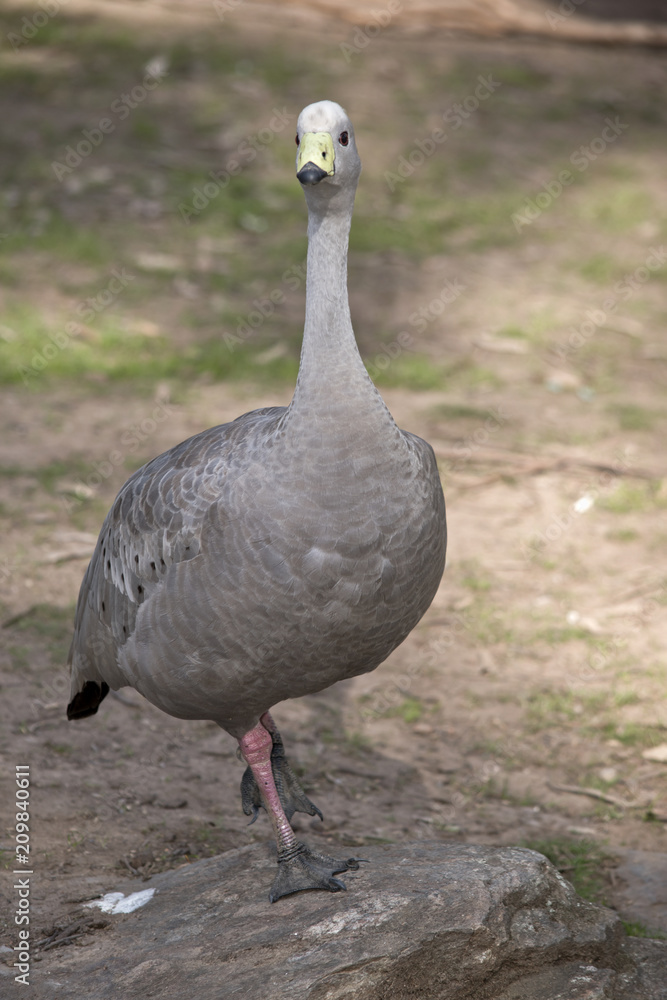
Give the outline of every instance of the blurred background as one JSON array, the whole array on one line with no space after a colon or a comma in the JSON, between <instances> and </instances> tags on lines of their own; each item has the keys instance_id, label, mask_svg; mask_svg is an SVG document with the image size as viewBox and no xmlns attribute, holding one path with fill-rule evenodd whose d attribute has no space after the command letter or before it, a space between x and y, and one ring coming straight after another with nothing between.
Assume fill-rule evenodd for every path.
<instances>
[{"instance_id":1,"label":"blurred background","mask_svg":"<svg viewBox=\"0 0 667 1000\"><path fill-rule=\"evenodd\" d=\"M296 118L304 105L327 97L344 105L353 120L363 164L350 243L350 304L360 349L396 420L434 443L448 500L451 538L448 571L430 614L385 665L372 674L277 711L289 747L327 821L307 834L352 845L421 837L541 845L591 897L613 901L611 848L665 851L667 734L665 640L667 285L666 21L664 4L593 0L511 3L289 3L40 1L2 4L0 19L2 96L0 178L0 375L3 383L0 470L3 755L33 762L42 825L34 850L60 879L41 913L45 933L65 915L74 879L103 880L111 870L143 874L269 836L260 822L248 832L239 807L233 745L212 726L167 719L129 690L105 703L97 718L74 726L63 721L68 689L65 662L78 587L104 514L131 470L191 434L261 405L289 402L297 370L305 295L306 210L294 172ZM626 909L627 923L650 929L659 917Z\"/></svg>"}]
</instances>

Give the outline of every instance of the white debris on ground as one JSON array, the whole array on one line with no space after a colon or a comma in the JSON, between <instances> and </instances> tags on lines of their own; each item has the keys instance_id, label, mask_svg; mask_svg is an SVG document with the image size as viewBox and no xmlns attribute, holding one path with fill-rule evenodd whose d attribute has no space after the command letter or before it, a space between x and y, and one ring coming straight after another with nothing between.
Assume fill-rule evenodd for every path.
<instances>
[{"instance_id":1,"label":"white debris on ground","mask_svg":"<svg viewBox=\"0 0 667 1000\"><path fill-rule=\"evenodd\" d=\"M89 908L98 907L103 912L112 914L129 913L145 905L151 899L155 892L154 888L133 893L127 896L120 892L113 892L105 894L101 899L94 900L85 905Z\"/></svg>"}]
</instances>

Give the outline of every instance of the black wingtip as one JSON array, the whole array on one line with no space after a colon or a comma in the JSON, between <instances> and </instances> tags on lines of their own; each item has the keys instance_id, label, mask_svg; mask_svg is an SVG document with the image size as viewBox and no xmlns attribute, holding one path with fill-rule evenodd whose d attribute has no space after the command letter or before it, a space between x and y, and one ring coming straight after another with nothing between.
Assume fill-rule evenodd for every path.
<instances>
[{"instance_id":1,"label":"black wingtip","mask_svg":"<svg viewBox=\"0 0 667 1000\"><path fill-rule=\"evenodd\" d=\"M81 719L96 714L98 707L109 691L109 685L102 680L101 685L93 681L87 681L81 691L76 694L74 698L69 704L67 708L67 720Z\"/></svg>"}]
</instances>

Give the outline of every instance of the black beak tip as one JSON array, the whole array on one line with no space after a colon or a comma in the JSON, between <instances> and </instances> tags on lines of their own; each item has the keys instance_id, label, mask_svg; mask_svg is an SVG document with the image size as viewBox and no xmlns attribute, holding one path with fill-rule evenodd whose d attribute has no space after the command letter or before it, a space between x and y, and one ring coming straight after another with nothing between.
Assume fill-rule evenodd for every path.
<instances>
[{"instance_id":1,"label":"black beak tip","mask_svg":"<svg viewBox=\"0 0 667 1000\"><path fill-rule=\"evenodd\" d=\"M328 174L322 168L311 162L307 162L297 173L297 179L304 185L313 185L318 183Z\"/></svg>"}]
</instances>

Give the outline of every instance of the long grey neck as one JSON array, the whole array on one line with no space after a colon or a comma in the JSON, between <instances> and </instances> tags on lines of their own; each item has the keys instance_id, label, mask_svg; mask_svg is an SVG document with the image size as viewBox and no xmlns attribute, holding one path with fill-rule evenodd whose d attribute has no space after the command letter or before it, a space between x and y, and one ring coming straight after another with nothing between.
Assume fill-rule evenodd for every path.
<instances>
[{"instance_id":1,"label":"long grey neck","mask_svg":"<svg viewBox=\"0 0 667 1000\"><path fill-rule=\"evenodd\" d=\"M303 414L314 420L321 414L329 419L346 411L356 412L362 420L369 416L369 410L384 422L394 422L366 371L355 340L349 309L347 285L347 252L354 196L342 191L327 201L315 190L307 193L309 209L306 304L305 322L299 374L290 410L292 415Z\"/></svg>"}]
</instances>

